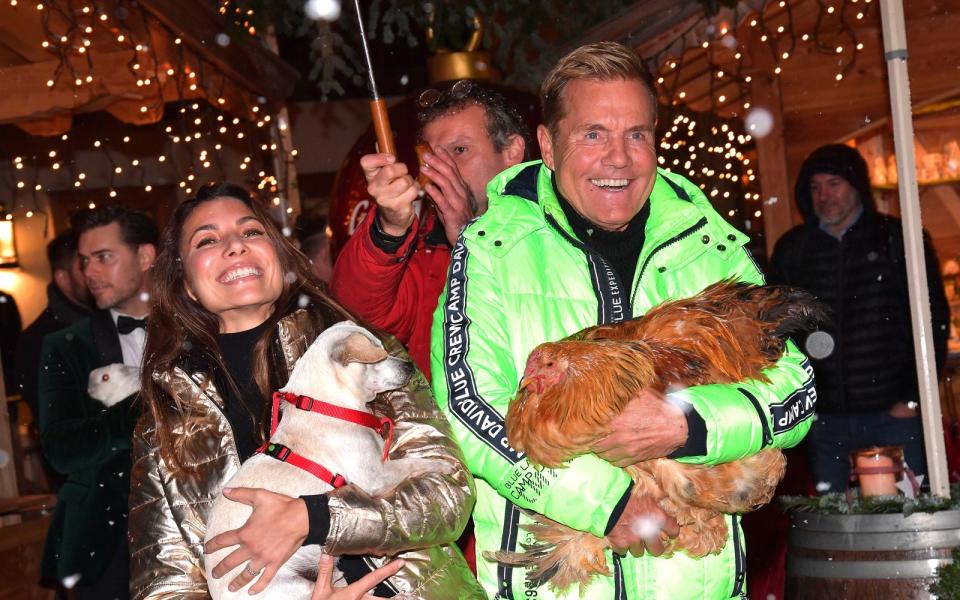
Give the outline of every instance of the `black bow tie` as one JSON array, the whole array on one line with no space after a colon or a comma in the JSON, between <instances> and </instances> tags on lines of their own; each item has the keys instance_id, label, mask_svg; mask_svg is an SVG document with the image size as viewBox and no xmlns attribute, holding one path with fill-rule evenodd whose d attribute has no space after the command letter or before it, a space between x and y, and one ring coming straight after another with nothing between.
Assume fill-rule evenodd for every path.
<instances>
[{"instance_id":1,"label":"black bow tie","mask_svg":"<svg viewBox=\"0 0 960 600\"><path fill-rule=\"evenodd\" d=\"M146 328L147 319L146 317L139 319L123 315L118 315L117 322L117 330L119 334L124 335L132 333L136 328Z\"/></svg>"}]
</instances>

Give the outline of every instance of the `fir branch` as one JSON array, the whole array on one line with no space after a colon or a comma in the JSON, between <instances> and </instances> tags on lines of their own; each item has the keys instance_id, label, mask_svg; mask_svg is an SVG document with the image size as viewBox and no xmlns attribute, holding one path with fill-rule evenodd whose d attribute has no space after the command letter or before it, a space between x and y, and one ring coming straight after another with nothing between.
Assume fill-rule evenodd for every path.
<instances>
[{"instance_id":1,"label":"fir branch","mask_svg":"<svg viewBox=\"0 0 960 600\"><path fill-rule=\"evenodd\" d=\"M532 91L559 56L560 49L594 25L621 13L634 0L547 0L540 2L497 0L436 0L430 3L419 0L370 0L366 7L366 31L371 40L377 39L388 45L403 43L411 47L420 46L427 30L432 24L434 37L431 48L461 49L472 32L474 14L484 16L485 33L481 46L490 52L495 68L506 74L505 83ZM356 27L356 16L345 1L339 21L333 25L333 41L319 44L313 39L311 60L316 63L310 74L325 95L330 92L343 93L342 81L350 79L364 70L359 61L359 41L352 33ZM267 23L273 23L279 33L285 36L315 38L318 26L304 15L304 0L232 0L231 6L253 10L258 30L265 31ZM225 27L233 28L234 14L225 15Z\"/></svg>"},{"instance_id":2,"label":"fir branch","mask_svg":"<svg viewBox=\"0 0 960 600\"><path fill-rule=\"evenodd\" d=\"M845 494L839 493L830 493L819 496L782 496L778 498L781 507L787 512L838 514L891 514L902 513L907 516L919 512L934 512L960 509L960 485L953 484L951 488L951 498L945 498L926 493L912 499L902 496L882 496L861 498L856 490L852 493L849 503Z\"/></svg>"},{"instance_id":3,"label":"fir branch","mask_svg":"<svg viewBox=\"0 0 960 600\"><path fill-rule=\"evenodd\" d=\"M936 572L937 580L930 585L928 589L932 596L941 600L960 600L960 547L956 547L951 551L952 563L939 567Z\"/></svg>"}]
</instances>

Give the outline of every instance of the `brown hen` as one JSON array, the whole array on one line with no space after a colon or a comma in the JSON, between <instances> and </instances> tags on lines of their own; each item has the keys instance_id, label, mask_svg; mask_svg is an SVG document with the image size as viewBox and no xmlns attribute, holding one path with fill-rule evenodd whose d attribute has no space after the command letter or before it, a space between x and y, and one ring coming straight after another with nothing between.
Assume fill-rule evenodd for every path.
<instances>
[{"instance_id":1,"label":"brown hen","mask_svg":"<svg viewBox=\"0 0 960 600\"><path fill-rule=\"evenodd\" d=\"M763 371L773 366L783 352L784 342L789 334L810 329L824 318L821 306L807 292L785 287L764 287L722 280L690 298L662 303L637 320L589 328L562 341L541 344L530 354L517 397L511 402L506 419L509 442L535 463L554 468L579 455L589 452L594 443L609 432L611 420L642 390L665 392L708 383L734 383L749 379L767 381ZM694 558L721 551L727 536L725 514L748 512L768 502L784 472L785 460L779 449L767 449L737 461L711 466L686 464L665 458L640 462L627 468L635 483L631 493L658 498L662 508L680 523L680 535L668 545L668 553L682 550ZM596 574L609 575L604 551L609 545L606 540L568 528L536 514L528 528L539 540L521 552L485 553L490 560L530 568L527 578L562 590L577 582L582 590Z\"/></svg>"}]
</instances>

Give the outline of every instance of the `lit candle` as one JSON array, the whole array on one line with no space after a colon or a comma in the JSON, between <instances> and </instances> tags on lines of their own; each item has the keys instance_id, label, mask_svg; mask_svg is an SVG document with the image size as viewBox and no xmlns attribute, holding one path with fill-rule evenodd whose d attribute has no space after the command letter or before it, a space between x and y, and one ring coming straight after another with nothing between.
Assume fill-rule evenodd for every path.
<instances>
[{"instance_id":1,"label":"lit candle","mask_svg":"<svg viewBox=\"0 0 960 600\"><path fill-rule=\"evenodd\" d=\"M885 495L898 495L896 484L897 474L894 468L894 460L879 448L875 448L857 452L855 460L856 469L889 469L890 472L858 473L861 495L865 497Z\"/></svg>"}]
</instances>

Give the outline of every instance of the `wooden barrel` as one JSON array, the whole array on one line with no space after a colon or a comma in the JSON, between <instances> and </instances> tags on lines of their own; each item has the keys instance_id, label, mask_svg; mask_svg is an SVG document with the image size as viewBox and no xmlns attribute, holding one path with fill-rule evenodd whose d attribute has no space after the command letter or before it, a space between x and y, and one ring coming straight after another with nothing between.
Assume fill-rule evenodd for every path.
<instances>
[{"instance_id":1,"label":"wooden barrel","mask_svg":"<svg viewBox=\"0 0 960 600\"><path fill-rule=\"evenodd\" d=\"M806 513L794 513L788 542L786 600L822 600L835 599L856 600L918 600L932 598L926 587L936 580L935 570L942 565L952 563L951 550L960 544L960 511L943 511L934 513L916 513L908 517L898 514L858 515L829 515Z\"/></svg>"}]
</instances>

